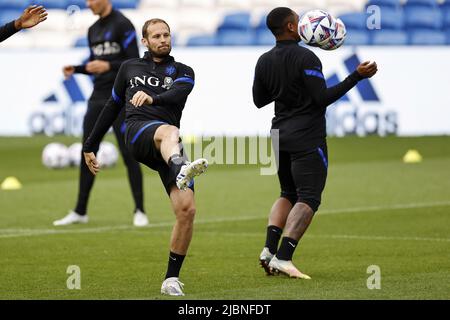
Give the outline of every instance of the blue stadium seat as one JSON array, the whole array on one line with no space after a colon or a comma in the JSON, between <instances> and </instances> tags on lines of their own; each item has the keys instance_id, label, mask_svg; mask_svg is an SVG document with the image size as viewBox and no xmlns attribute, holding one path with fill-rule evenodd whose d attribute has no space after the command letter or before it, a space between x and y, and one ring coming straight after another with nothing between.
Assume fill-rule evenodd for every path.
<instances>
[{"instance_id":1,"label":"blue stadium seat","mask_svg":"<svg viewBox=\"0 0 450 320\"><path fill-rule=\"evenodd\" d=\"M88 47L89 45L87 37L84 36L79 38L75 41L74 46L75 47L79 48L80 47Z\"/></svg>"},{"instance_id":2,"label":"blue stadium seat","mask_svg":"<svg viewBox=\"0 0 450 320\"><path fill-rule=\"evenodd\" d=\"M405 3L405 7L416 6L427 7L436 8L438 5L438 1L436 0L409 0Z\"/></svg>"},{"instance_id":3,"label":"blue stadium seat","mask_svg":"<svg viewBox=\"0 0 450 320\"><path fill-rule=\"evenodd\" d=\"M381 31L376 31L371 33L372 35L372 44L375 45L407 45L408 43L408 35L405 31L401 30L379 30Z\"/></svg>"},{"instance_id":4,"label":"blue stadium seat","mask_svg":"<svg viewBox=\"0 0 450 320\"><path fill-rule=\"evenodd\" d=\"M344 14L338 17L344 22L346 28L351 29L358 29L363 30L367 29L367 18L368 16L364 13L347 13L349 14Z\"/></svg>"},{"instance_id":5,"label":"blue stadium seat","mask_svg":"<svg viewBox=\"0 0 450 320\"><path fill-rule=\"evenodd\" d=\"M139 0L112 0L113 7L116 9L136 9L139 3Z\"/></svg>"},{"instance_id":6,"label":"blue stadium seat","mask_svg":"<svg viewBox=\"0 0 450 320\"><path fill-rule=\"evenodd\" d=\"M401 4L401 1L399 0L370 0L367 5L367 6L372 5L376 5L382 7L388 7L395 8L399 8Z\"/></svg>"},{"instance_id":7,"label":"blue stadium seat","mask_svg":"<svg viewBox=\"0 0 450 320\"><path fill-rule=\"evenodd\" d=\"M225 46L250 46L255 44L255 34L253 30L222 30L217 33L218 45Z\"/></svg>"},{"instance_id":8,"label":"blue stadium seat","mask_svg":"<svg viewBox=\"0 0 450 320\"><path fill-rule=\"evenodd\" d=\"M409 41L410 45L445 45L447 42L447 36L445 32L441 31L424 29L425 30L416 30L410 33L410 37Z\"/></svg>"},{"instance_id":9,"label":"blue stadium seat","mask_svg":"<svg viewBox=\"0 0 450 320\"><path fill-rule=\"evenodd\" d=\"M3 25L12 21L20 17L23 11L21 10L14 10L10 9L8 10L4 10L0 11L0 26L4 26Z\"/></svg>"},{"instance_id":10,"label":"blue stadium seat","mask_svg":"<svg viewBox=\"0 0 450 320\"><path fill-rule=\"evenodd\" d=\"M384 8L386 9L381 10L381 29L403 29L405 24L404 20L404 14L402 10L394 9L390 9Z\"/></svg>"},{"instance_id":11,"label":"blue stadium seat","mask_svg":"<svg viewBox=\"0 0 450 320\"><path fill-rule=\"evenodd\" d=\"M193 47L194 46L215 46L219 43L217 43L217 39L215 35L200 35L196 36L193 36L189 38L186 45L189 46Z\"/></svg>"},{"instance_id":12,"label":"blue stadium seat","mask_svg":"<svg viewBox=\"0 0 450 320\"><path fill-rule=\"evenodd\" d=\"M371 43L371 39L370 32L366 30L352 29L347 29L347 36L345 42L346 45L370 45Z\"/></svg>"},{"instance_id":13,"label":"blue stadium seat","mask_svg":"<svg viewBox=\"0 0 450 320\"><path fill-rule=\"evenodd\" d=\"M28 6L30 5L31 1L32 0L0 0L0 10L5 10L16 9L23 10Z\"/></svg>"},{"instance_id":14,"label":"blue stadium seat","mask_svg":"<svg viewBox=\"0 0 450 320\"><path fill-rule=\"evenodd\" d=\"M256 29L255 36L255 45L268 46L274 46L276 42L275 38L271 31L270 30L266 28L267 29Z\"/></svg>"},{"instance_id":15,"label":"blue stadium seat","mask_svg":"<svg viewBox=\"0 0 450 320\"><path fill-rule=\"evenodd\" d=\"M251 29L250 14L247 12L238 12L240 13L229 14L225 16L223 21L221 25L220 25L218 29L219 31L224 30L247 30Z\"/></svg>"},{"instance_id":16,"label":"blue stadium seat","mask_svg":"<svg viewBox=\"0 0 450 320\"><path fill-rule=\"evenodd\" d=\"M450 30L450 7L444 10L444 27L447 31L448 33Z\"/></svg>"},{"instance_id":17,"label":"blue stadium seat","mask_svg":"<svg viewBox=\"0 0 450 320\"><path fill-rule=\"evenodd\" d=\"M68 6L72 5L76 5L77 6L81 9L85 9L87 8L86 4L86 0L71 0L68 2Z\"/></svg>"},{"instance_id":18,"label":"blue stadium seat","mask_svg":"<svg viewBox=\"0 0 450 320\"><path fill-rule=\"evenodd\" d=\"M263 15L259 20L259 21L255 28L259 30L268 30L266 22L267 16L268 15Z\"/></svg>"},{"instance_id":19,"label":"blue stadium seat","mask_svg":"<svg viewBox=\"0 0 450 320\"><path fill-rule=\"evenodd\" d=\"M412 7L405 9L405 24L407 29L420 29L424 28L431 29L441 29L443 25L443 16L441 10L434 8L427 8L423 7L423 8Z\"/></svg>"},{"instance_id":20,"label":"blue stadium seat","mask_svg":"<svg viewBox=\"0 0 450 320\"><path fill-rule=\"evenodd\" d=\"M42 5L47 9L61 9L66 10L68 6L69 6L71 1L69 0L37 0L36 2L32 2L41 5Z\"/></svg>"}]
</instances>

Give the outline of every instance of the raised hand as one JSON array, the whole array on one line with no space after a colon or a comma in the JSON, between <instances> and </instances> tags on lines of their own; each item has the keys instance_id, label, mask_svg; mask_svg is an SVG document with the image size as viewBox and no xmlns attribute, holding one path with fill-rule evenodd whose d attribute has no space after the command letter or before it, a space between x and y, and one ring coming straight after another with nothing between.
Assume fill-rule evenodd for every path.
<instances>
[{"instance_id":1,"label":"raised hand","mask_svg":"<svg viewBox=\"0 0 450 320\"><path fill-rule=\"evenodd\" d=\"M47 19L48 14L46 10L43 6L32 5L25 9L22 15L16 20L15 21L15 26L17 30L31 28L44 21Z\"/></svg>"},{"instance_id":2,"label":"raised hand","mask_svg":"<svg viewBox=\"0 0 450 320\"><path fill-rule=\"evenodd\" d=\"M376 74L378 70L376 62L369 63L371 62L367 61L362 63L357 67L357 72L364 78L370 78Z\"/></svg>"}]
</instances>

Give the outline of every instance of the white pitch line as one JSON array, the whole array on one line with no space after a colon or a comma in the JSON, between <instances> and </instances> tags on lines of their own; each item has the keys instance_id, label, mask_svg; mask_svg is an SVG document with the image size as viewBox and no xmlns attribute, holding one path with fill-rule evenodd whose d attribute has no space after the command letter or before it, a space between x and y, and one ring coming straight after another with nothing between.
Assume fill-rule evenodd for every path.
<instances>
[{"instance_id":1,"label":"white pitch line","mask_svg":"<svg viewBox=\"0 0 450 320\"><path fill-rule=\"evenodd\" d=\"M360 240L380 240L384 241L386 240L393 241L391 240L398 241L396 240L403 241L423 241L446 242L450 242L450 238L441 238L419 237L401 237L379 236L369 236L349 235L307 235L304 237L323 238L339 239Z\"/></svg>"},{"instance_id":2,"label":"white pitch line","mask_svg":"<svg viewBox=\"0 0 450 320\"><path fill-rule=\"evenodd\" d=\"M427 208L445 206L450 206L450 201L438 201L436 202L431 202L403 204L399 204L380 206L357 207L353 208L335 209L331 209L320 211L319 209L318 214L320 215L349 213L370 212L374 211L395 210L412 209L423 208Z\"/></svg>"},{"instance_id":3,"label":"white pitch line","mask_svg":"<svg viewBox=\"0 0 450 320\"><path fill-rule=\"evenodd\" d=\"M45 235L63 234L97 233L124 230L139 230L130 225L119 225L117 226L108 226L92 228L74 229L4 229L0 229L0 238L4 238L25 237ZM319 215L325 215L351 213L368 212L374 212L388 210L395 210L436 207L443 206L450 206L450 201L441 201L437 202L405 204L400 204L381 206L373 206L354 208L335 209L323 210L318 212ZM224 217L206 220L199 220L195 221L195 224L202 224L239 221L248 221L268 218L265 216L247 216L228 218ZM173 221L169 222L163 222L149 225L148 228L169 227L173 225Z\"/></svg>"}]
</instances>

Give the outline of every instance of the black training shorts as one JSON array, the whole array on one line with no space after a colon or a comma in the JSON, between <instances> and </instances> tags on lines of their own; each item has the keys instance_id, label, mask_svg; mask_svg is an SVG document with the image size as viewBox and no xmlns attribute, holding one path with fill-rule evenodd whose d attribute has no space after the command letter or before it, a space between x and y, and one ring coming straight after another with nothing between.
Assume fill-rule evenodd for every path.
<instances>
[{"instance_id":1,"label":"black training shorts","mask_svg":"<svg viewBox=\"0 0 450 320\"><path fill-rule=\"evenodd\" d=\"M321 202L321 196L325 186L327 176L328 162L327 146L324 144L313 149L302 152L292 152L280 151L278 162L278 174L281 190L281 197L288 199L293 205L298 202L306 203L315 213L318 209Z\"/></svg>"},{"instance_id":2,"label":"black training shorts","mask_svg":"<svg viewBox=\"0 0 450 320\"><path fill-rule=\"evenodd\" d=\"M168 164L164 161L160 152L156 147L154 141L154 136L157 129L163 125L167 125L166 122L156 120L146 121L132 121L128 120L126 123L125 139L126 145L136 160L141 163L158 172L168 195L170 195L170 190L176 183L176 174L170 170ZM194 185L190 188L194 191Z\"/></svg>"}]
</instances>

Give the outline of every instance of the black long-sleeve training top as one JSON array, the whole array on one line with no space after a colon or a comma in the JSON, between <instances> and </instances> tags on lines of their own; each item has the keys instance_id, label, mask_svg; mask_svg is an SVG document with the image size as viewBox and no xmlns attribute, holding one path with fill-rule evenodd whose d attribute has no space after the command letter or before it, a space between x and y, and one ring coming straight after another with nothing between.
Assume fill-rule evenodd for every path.
<instances>
[{"instance_id":1,"label":"black long-sleeve training top","mask_svg":"<svg viewBox=\"0 0 450 320\"><path fill-rule=\"evenodd\" d=\"M111 92L118 71L122 63L130 58L139 58L139 52L135 28L131 22L120 11L114 10L107 16L99 19L88 29L88 40L90 51L89 61L98 60L109 61L111 68L108 72L94 76L94 95L98 92ZM89 74L86 70L86 65L75 66L75 73Z\"/></svg>"},{"instance_id":2,"label":"black long-sleeve training top","mask_svg":"<svg viewBox=\"0 0 450 320\"><path fill-rule=\"evenodd\" d=\"M153 58L150 52L146 52L143 58L133 59L124 62L120 68L112 90L112 95L105 106L92 131L83 148L84 152L92 152L92 146L100 142L102 138L117 117L122 107L126 107L126 123L133 121L149 121L156 120L161 121L179 128L182 114L188 96L194 87L195 79L194 71L188 66L175 61L172 56L167 56L164 60L159 63L154 62ZM153 104L136 107L129 102L138 91L143 91L153 98Z\"/></svg>"},{"instance_id":3,"label":"black long-sleeve training top","mask_svg":"<svg viewBox=\"0 0 450 320\"><path fill-rule=\"evenodd\" d=\"M259 109L274 101L275 105L275 115L272 121L272 129L279 129L280 143L280 151L303 151L314 148L321 144L325 143L326 135L326 121L325 117L326 107L335 102L357 84L362 78L356 71L351 74L342 82L328 89L322 70L322 64L318 57L309 49L299 46L295 40L286 40L278 41L275 47L261 56L257 62L253 86L253 98L255 104Z\"/></svg>"},{"instance_id":4,"label":"black long-sleeve training top","mask_svg":"<svg viewBox=\"0 0 450 320\"><path fill-rule=\"evenodd\" d=\"M6 24L6 25L0 27L0 42L4 41L5 40L13 35L19 31L15 27L15 21L11 21L11 22Z\"/></svg>"}]
</instances>

